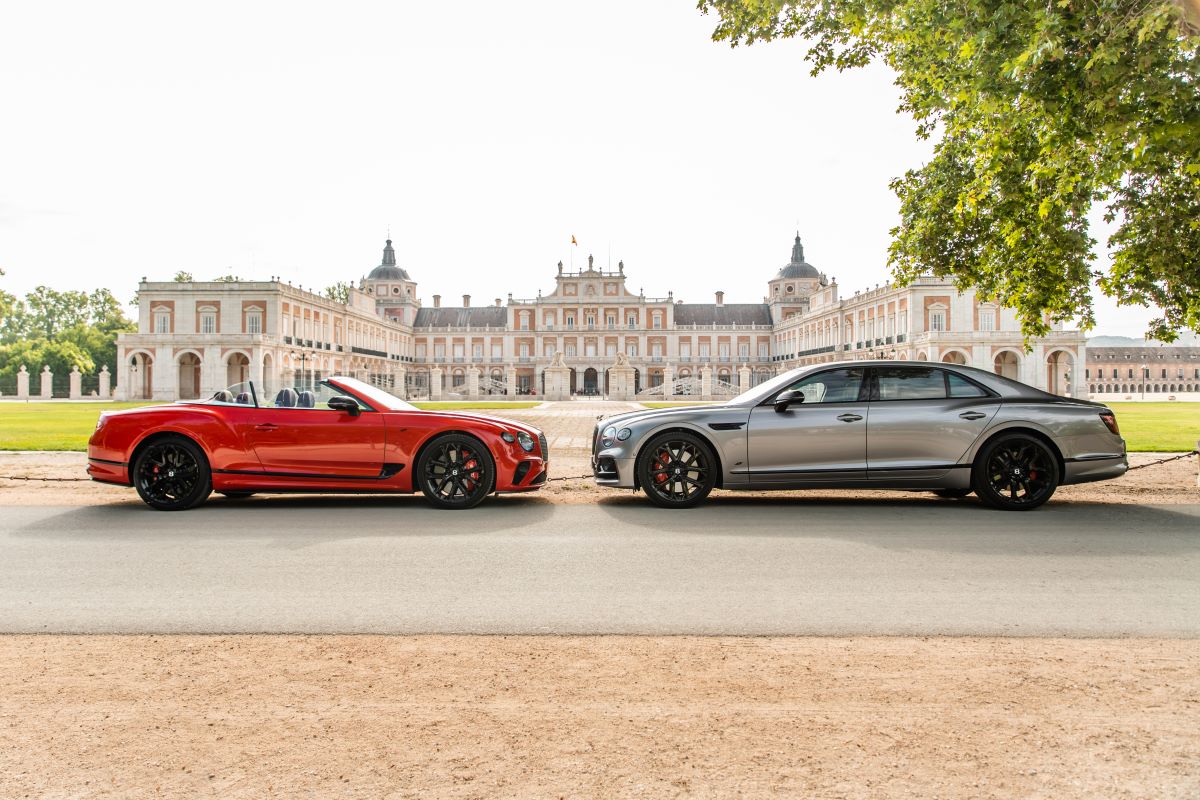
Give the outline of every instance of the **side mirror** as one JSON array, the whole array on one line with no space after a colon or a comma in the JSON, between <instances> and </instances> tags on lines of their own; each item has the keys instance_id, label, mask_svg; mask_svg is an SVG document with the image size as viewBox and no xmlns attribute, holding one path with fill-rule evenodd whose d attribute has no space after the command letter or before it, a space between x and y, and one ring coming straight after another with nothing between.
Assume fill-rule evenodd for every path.
<instances>
[{"instance_id":1,"label":"side mirror","mask_svg":"<svg viewBox=\"0 0 1200 800\"><path fill-rule=\"evenodd\" d=\"M327 404L330 409L334 410L347 412L352 416L358 416L361 412L359 405L354 399L346 396L335 396L330 398Z\"/></svg>"},{"instance_id":2,"label":"side mirror","mask_svg":"<svg viewBox=\"0 0 1200 800\"><path fill-rule=\"evenodd\" d=\"M797 390L788 390L778 394L774 401L774 408L777 413L785 413L788 409L789 405L804 402L804 397L803 393Z\"/></svg>"}]
</instances>

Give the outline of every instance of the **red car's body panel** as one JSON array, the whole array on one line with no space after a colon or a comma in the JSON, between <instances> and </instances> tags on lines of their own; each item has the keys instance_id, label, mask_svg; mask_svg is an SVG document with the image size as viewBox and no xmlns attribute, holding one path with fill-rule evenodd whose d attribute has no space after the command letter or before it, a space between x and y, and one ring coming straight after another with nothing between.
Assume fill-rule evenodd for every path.
<instances>
[{"instance_id":1,"label":"red car's body panel","mask_svg":"<svg viewBox=\"0 0 1200 800\"><path fill-rule=\"evenodd\" d=\"M548 463L541 431L514 421L471 413L383 409L365 410L357 415L325 408L280 408L224 403L184 403L112 412L102 416L88 446L88 474L97 481L131 485L130 468L140 445L151 437L170 432L195 440L207 456L215 491L338 491L414 492L413 470L423 445L437 435L454 432L476 436L489 450L496 464L496 492L535 490L545 483ZM529 434L535 442L533 452L525 452L517 441L505 441L504 435L514 438L519 433ZM372 406L371 402L335 377L328 382Z\"/></svg>"}]
</instances>

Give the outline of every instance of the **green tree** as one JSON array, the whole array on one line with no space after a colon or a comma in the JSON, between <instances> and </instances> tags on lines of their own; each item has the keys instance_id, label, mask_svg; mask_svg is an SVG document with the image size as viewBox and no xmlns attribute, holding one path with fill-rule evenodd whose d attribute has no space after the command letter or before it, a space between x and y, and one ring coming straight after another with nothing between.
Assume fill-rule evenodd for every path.
<instances>
[{"instance_id":1,"label":"green tree","mask_svg":"<svg viewBox=\"0 0 1200 800\"><path fill-rule=\"evenodd\" d=\"M194 279L192 273L181 270L175 273L173 280L176 282L192 282Z\"/></svg>"},{"instance_id":2,"label":"green tree","mask_svg":"<svg viewBox=\"0 0 1200 800\"><path fill-rule=\"evenodd\" d=\"M231 273L223 276L216 277L212 279L212 282L232 283L243 280L237 276Z\"/></svg>"},{"instance_id":3,"label":"green tree","mask_svg":"<svg viewBox=\"0 0 1200 800\"><path fill-rule=\"evenodd\" d=\"M31 376L31 382L35 382L44 365L49 365L53 374L57 376L63 376L70 372L72 366L78 366L81 372L87 374L95 371L97 367L91 357L74 343L67 341L52 341L42 338L37 339L28 339L0 345L0 378L13 378L19 371L20 365L25 365Z\"/></svg>"},{"instance_id":4,"label":"green tree","mask_svg":"<svg viewBox=\"0 0 1200 800\"><path fill-rule=\"evenodd\" d=\"M325 288L322 294L326 297L337 302L344 304L349 302L349 291L351 287L348 282L341 281Z\"/></svg>"},{"instance_id":5,"label":"green tree","mask_svg":"<svg viewBox=\"0 0 1200 800\"><path fill-rule=\"evenodd\" d=\"M963 0L699 0L699 9L719 15L713 38L735 45L792 36L805 40L812 73L853 68L881 59L895 71L902 94L900 109L916 119L919 135L936 139L934 158L891 182L901 201L901 223L894 231L888 261L901 284L931 272L1016 309L1027 337L1046 332L1049 322L1078 317L1086 328L1095 323L1089 286L1094 281L1121 304L1158 304L1164 315L1151 323L1150 335L1170 341L1183 326L1200 331L1200 38L1200 7L1195 0ZM1087 218L1098 203L1116 228L1107 244L1114 260L1108 272L1093 270L1096 253Z\"/></svg>"}]
</instances>

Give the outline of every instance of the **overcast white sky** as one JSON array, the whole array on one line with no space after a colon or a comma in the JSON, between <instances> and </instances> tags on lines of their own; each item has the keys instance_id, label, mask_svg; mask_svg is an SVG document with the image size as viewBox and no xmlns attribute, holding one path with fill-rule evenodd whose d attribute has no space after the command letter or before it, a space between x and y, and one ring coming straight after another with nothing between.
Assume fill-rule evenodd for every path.
<instances>
[{"instance_id":1,"label":"overcast white sky","mask_svg":"<svg viewBox=\"0 0 1200 800\"><path fill-rule=\"evenodd\" d=\"M700 15L691 1L558 2L532 3L13 3L0 17L0 265L4 288L21 294L41 282L60 288L111 287L122 299L131 297L141 276L165 280L181 268L205 279L230 272L246 277L282 276L308 288L357 279L377 264L389 225L399 261L416 279L425 303L436 292L455 305L468 292L476 303L551 290L556 261L571 262L570 236L577 236L576 267L592 252L601 267L624 258L630 289L702 303L723 289L731 302L759 302L773 273L786 261L798 225L809 261L838 280L846 294L885 281L888 231L896 222L898 205L887 182L929 155L908 118L895 114L896 91L883 67L810 78L797 41L733 49L709 39L714 20ZM1151 312L1117 308L1100 297L1098 333L1140 335Z\"/></svg>"}]
</instances>

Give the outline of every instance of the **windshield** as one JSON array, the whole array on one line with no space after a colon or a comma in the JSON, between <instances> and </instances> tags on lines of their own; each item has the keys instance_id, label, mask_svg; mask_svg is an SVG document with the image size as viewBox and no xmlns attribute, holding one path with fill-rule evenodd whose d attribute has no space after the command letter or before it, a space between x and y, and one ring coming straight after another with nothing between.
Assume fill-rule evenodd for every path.
<instances>
[{"instance_id":1,"label":"windshield","mask_svg":"<svg viewBox=\"0 0 1200 800\"><path fill-rule=\"evenodd\" d=\"M751 388L728 401L727 404L736 404L767 396L775 392L794 381L798 375L807 367L802 369L791 370Z\"/></svg>"},{"instance_id":2,"label":"windshield","mask_svg":"<svg viewBox=\"0 0 1200 800\"><path fill-rule=\"evenodd\" d=\"M388 410L409 411L420 410L411 404L383 390L353 378L337 376L330 379L343 386L369 403L376 408L380 408Z\"/></svg>"}]
</instances>

